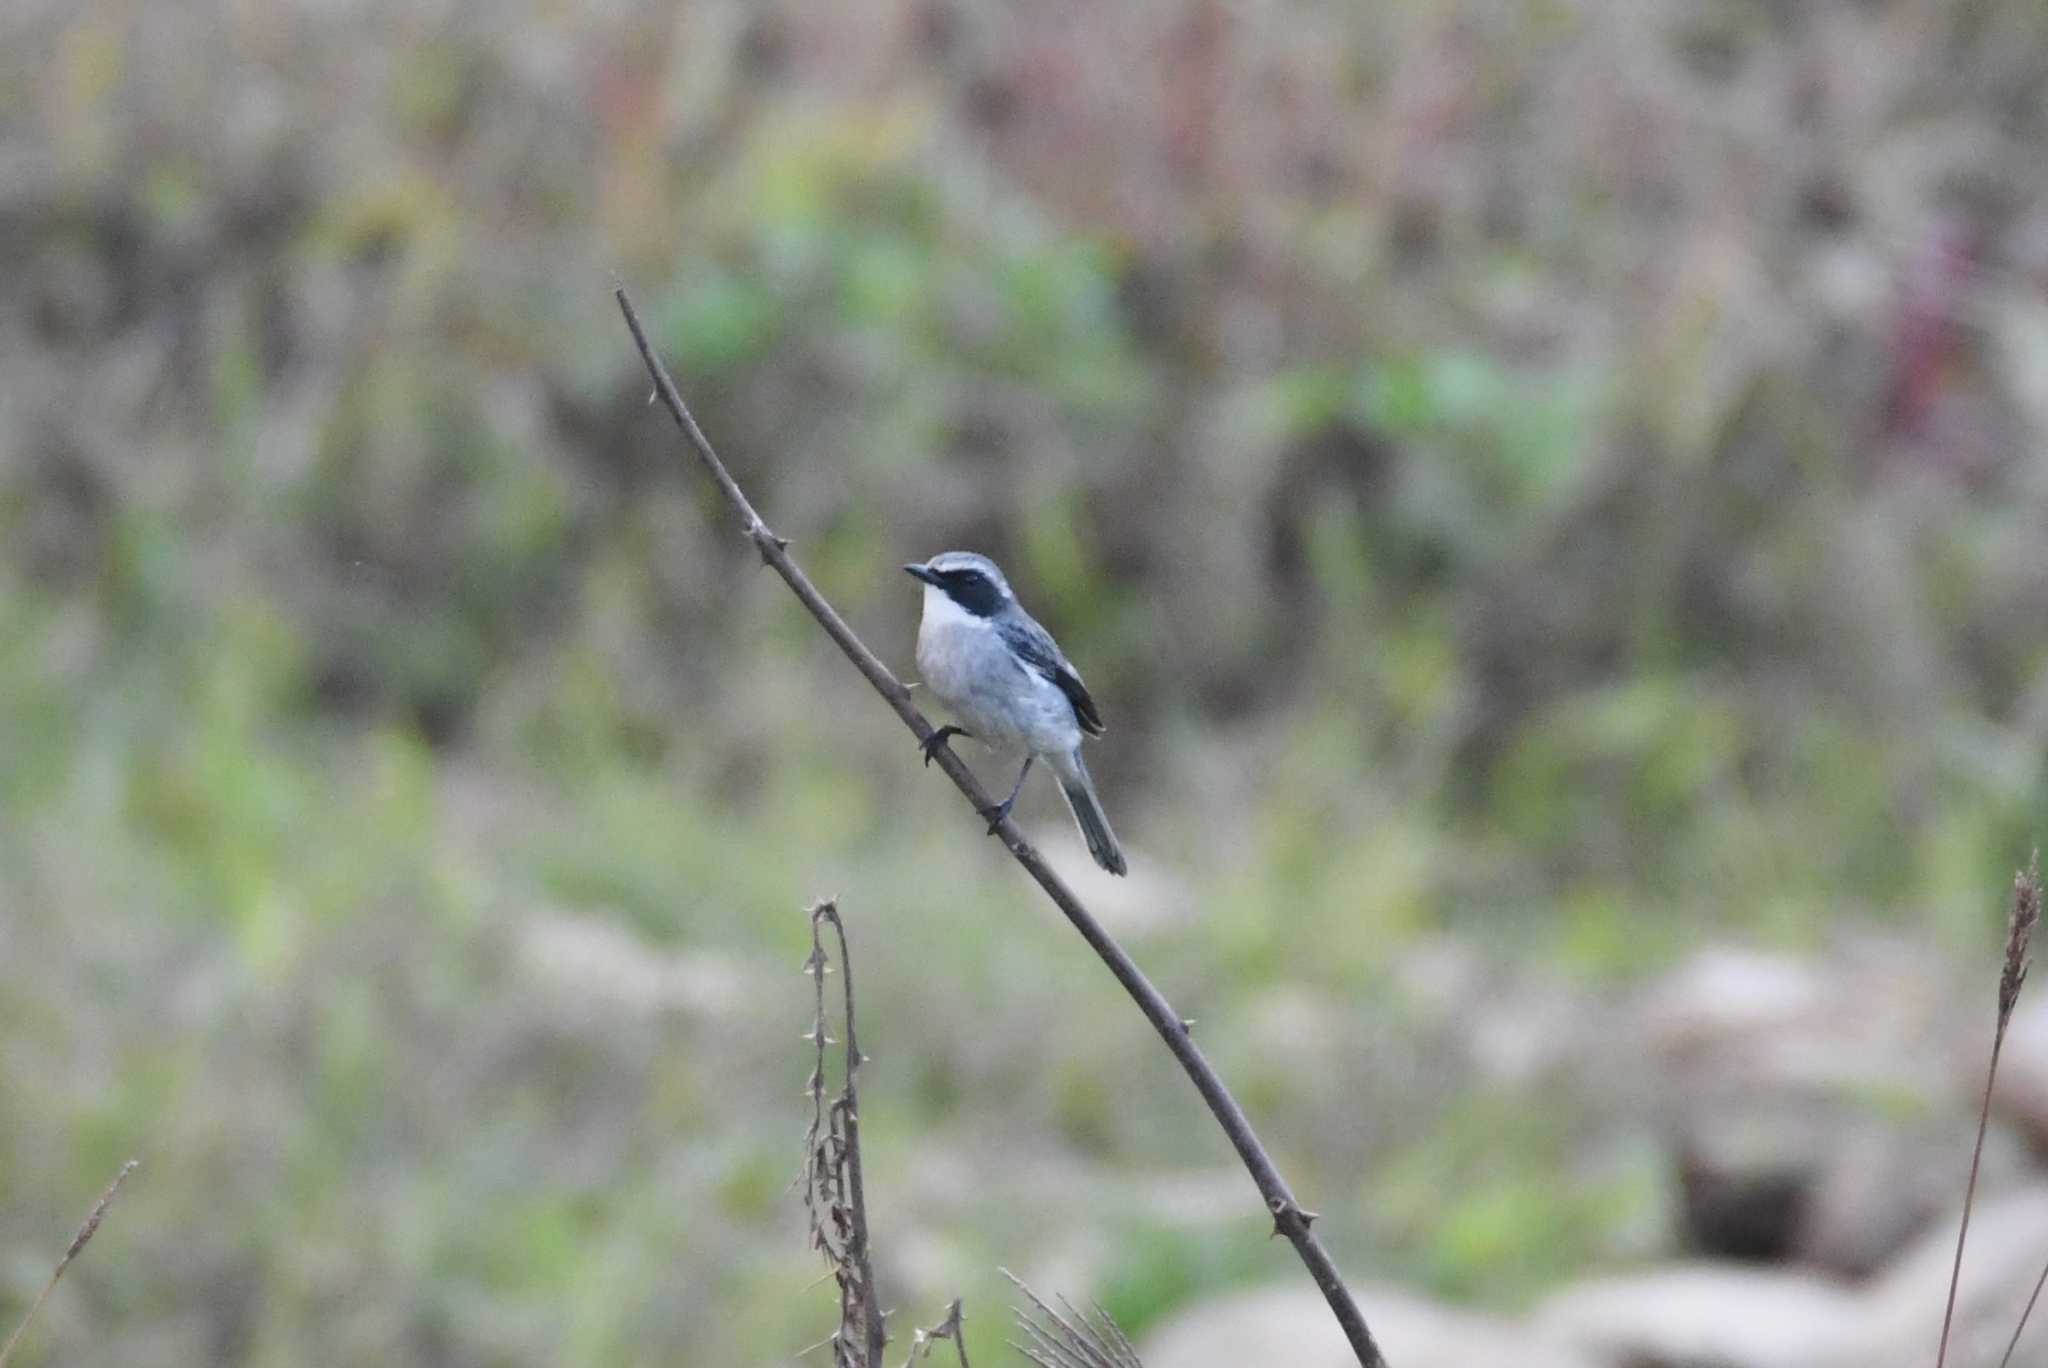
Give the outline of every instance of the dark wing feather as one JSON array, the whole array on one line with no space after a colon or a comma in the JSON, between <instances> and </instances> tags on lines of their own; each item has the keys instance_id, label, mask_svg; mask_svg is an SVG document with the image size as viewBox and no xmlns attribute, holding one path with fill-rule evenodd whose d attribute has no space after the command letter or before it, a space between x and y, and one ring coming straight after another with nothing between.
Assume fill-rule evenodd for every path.
<instances>
[{"instance_id":1,"label":"dark wing feather","mask_svg":"<svg viewBox=\"0 0 2048 1368\"><path fill-rule=\"evenodd\" d=\"M1050 635L1034 620L1020 612L998 624L1004 641L1021 660L1059 688L1068 700L1084 734L1099 737L1105 730L1099 711L1083 682Z\"/></svg>"}]
</instances>

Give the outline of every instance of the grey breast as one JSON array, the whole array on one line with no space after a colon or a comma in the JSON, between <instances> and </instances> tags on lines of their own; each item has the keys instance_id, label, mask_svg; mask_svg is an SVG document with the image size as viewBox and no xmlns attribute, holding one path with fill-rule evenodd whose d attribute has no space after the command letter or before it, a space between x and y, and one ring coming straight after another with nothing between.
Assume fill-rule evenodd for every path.
<instances>
[{"instance_id":1,"label":"grey breast","mask_svg":"<svg viewBox=\"0 0 2048 1368\"><path fill-rule=\"evenodd\" d=\"M1070 704L1056 686L1035 671L1026 668L1002 643L996 631L979 623L951 622L933 625L920 632L917 655L921 675L933 694L985 743L1001 748L1055 752L1069 750L1079 739Z\"/></svg>"}]
</instances>

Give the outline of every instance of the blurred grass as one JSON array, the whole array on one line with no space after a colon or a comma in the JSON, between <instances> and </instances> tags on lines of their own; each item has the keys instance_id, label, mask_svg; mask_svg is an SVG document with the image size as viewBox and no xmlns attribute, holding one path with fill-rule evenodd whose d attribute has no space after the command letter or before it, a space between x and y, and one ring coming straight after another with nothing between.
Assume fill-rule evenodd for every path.
<instances>
[{"instance_id":1,"label":"blurred grass","mask_svg":"<svg viewBox=\"0 0 2048 1368\"><path fill-rule=\"evenodd\" d=\"M0 1324L32 1294L76 1213L130 1152L147 1165L38 1331L28 1362L744 1362L814 1342L828 1315L783 1184L796 1165L804 903L842 896L864 982L877 1235L889 1297L913 1320L964 1294L975 1357L999 1353L1007 1262L1048 1292L1095 1290L1133 1331L1218 1287L1289 1273L1188 1092L1087 956L1011 874L746 548L659 422L606 294L616 272L634 288L709 431L822 586L891 661L907 663L914 603L894 565L957 544L996 554L1088 674L1114 728L1094 763L1139 859L1131 886L1095 890L1223 1064L1348 1267L1512 1306L1587 1265L1657 1249L1665 1199L1654 1139L1592 1079L1498 1078L1473 1058L1486 1012L1412 986L1446 945L1504 985L1611 997L1713 937L1811 949L1839 926L1881 925L1974 956L1995 939L1995 891L2045 799L2043 444L2048 36L2034 4L1695 15L1685 7L1280 6L1266 25L1192 5L1056 21L874 0L833 15L725 4L471 14L384 4L336 15L104 0L0 17L0 26L0 1037ZM1056 839L1065 817L1034 791L1026 825Z\"/></svg>"}]
</instances>

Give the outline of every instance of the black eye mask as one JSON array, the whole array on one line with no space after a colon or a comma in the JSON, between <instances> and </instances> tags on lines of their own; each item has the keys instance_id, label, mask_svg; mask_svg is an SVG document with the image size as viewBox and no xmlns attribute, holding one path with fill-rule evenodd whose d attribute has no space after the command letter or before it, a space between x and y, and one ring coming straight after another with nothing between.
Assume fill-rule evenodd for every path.
<instances>
[{"instance_id":1,"label":"black eye mask","mask_svg":"<svg viewBox=\"0 0 2048 1368\"><path fill-rule=\"evenodd\" d=\"M980 617L990 617L1001 607L1002 593L989 578L980 571L970 569L942 573L940 577L946 593L967 612Z\"/></svg>"}]
</instances>

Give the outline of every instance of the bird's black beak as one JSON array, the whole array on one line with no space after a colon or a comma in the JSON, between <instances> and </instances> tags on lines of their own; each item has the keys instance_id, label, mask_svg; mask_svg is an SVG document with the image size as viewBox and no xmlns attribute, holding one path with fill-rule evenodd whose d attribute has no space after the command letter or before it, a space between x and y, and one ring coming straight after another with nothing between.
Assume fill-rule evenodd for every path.
<instances>
[{"instance_id":1,"label":"bird's black beak","mask_svg":"<svg viewBox=\"0 0 2048 1368\"><path fill-rule=\"evenodd\" d=\"M930 585L937 585L939 581L936 575L924 563L909 563L901 567L908 574Z\"/></svg>"}]
</instances>

